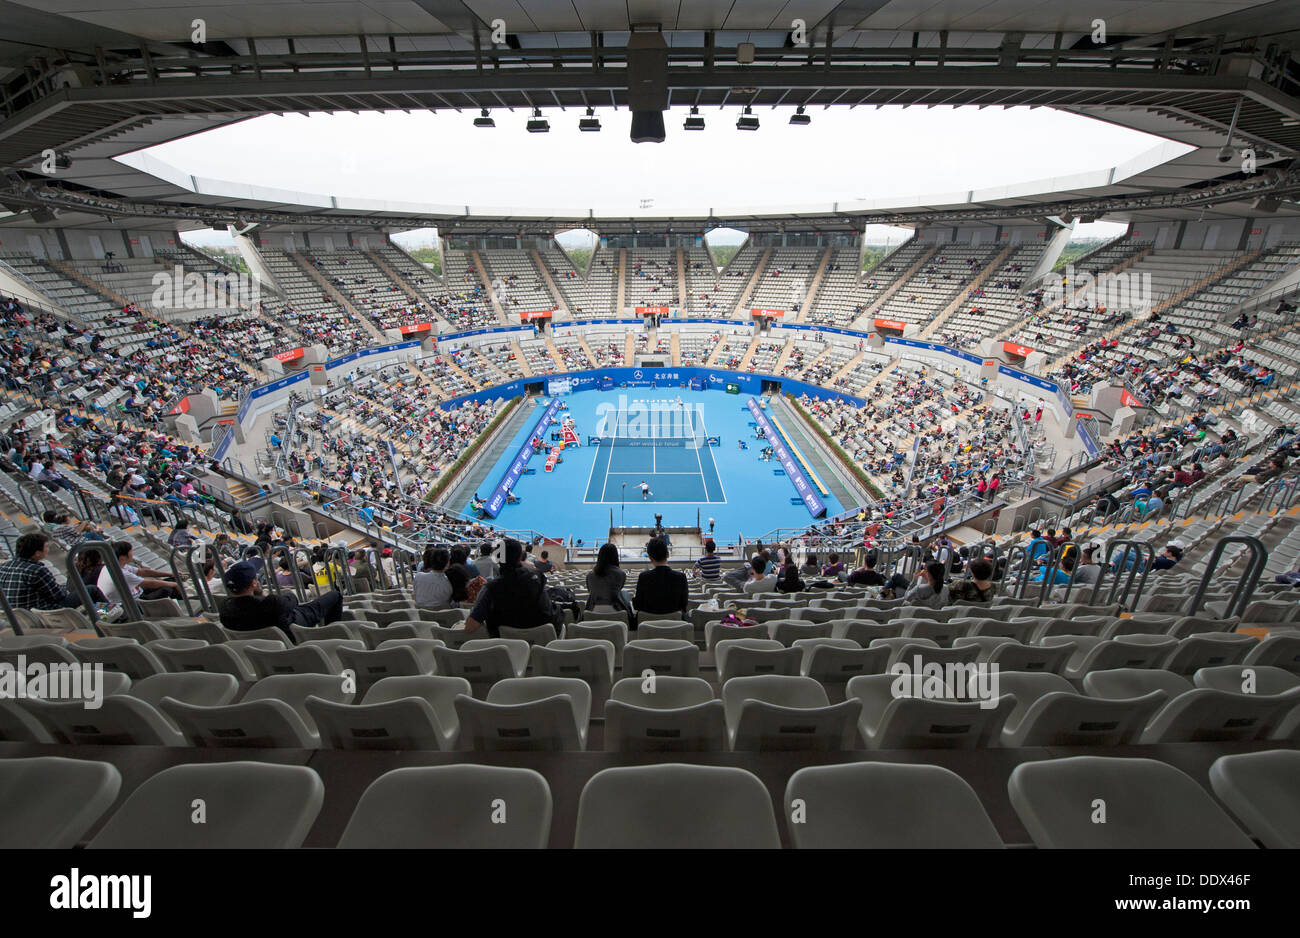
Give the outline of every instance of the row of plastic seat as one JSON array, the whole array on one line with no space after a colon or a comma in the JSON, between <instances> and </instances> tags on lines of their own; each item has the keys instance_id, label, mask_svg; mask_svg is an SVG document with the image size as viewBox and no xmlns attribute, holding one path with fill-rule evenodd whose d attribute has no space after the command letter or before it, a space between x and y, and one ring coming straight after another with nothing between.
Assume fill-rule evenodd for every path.
<instances>
[{"instance_id":1,"label":"row of plastic seat","mask_svg":"<svg viewBox=\"0 0 1300 938\"><path fill-rule=\"evenodd\" d=\"M1282 669L1225 667L1198 670L1193 681L1167 671L1126 669L1089 673L1081 692L1057 674L1023 672L989 673L957 666L909 676L886 674L852 677L840 702L832 703L823 684L802 675L755 675L729 678L718 697L708 682L696 677L653 676L615 681L603 708L605 749L613 751L817 750L1115 745L1221 740L1300 741L1300 679ZM274 675L260 680L236 703L239 685L232 675L201 673L154 675L136 684L116 673L97 708L80 699L0 701L0 739L29 742L353 749L584 750L593 713L593 685L573 677L510 677L492 683L483 700L472 696L470 682L461 676L426 675L384 677L362 690L330 674Z\"/></svg>"},{"instance_id":2,"label":"row of plastic seat","mask_svg":"<svg viewBox=\"0 0 1300 938\"><path fill-rule=\"evenodd\" d=\"M1278 750L1219 757L1209 769L1209 783L1226 810L1190 776L1167 764L1145 759L1078 757L1023 763L1008 778L1008 796L1035 845L1044 848L1251 848L1255 838L1268 848L1300 848L1300 751ZM309 767L245 762L181 765L163 770L140 784L86 846L93 848L289 848L302 846L319 814L326 790L320 776ZM1005 846L976 793L962 778L941 766L866 762L801 768L790 777L783 798L786 830L797 848L997 848ZM467 764L396 769L377 778L361 796L337 845L341 848L535 849L547 846L551 835L552 793L544 777L531 769ZM574 845L579 848L779 848L782 842L770 795L758 776L736 767L669 764L604 769L590 778L580 795ZM0 848L68 848L76 845L117 800L122 775L108 762L45 757L0 760ZM195 800L222 823L191 823ZM1105 812L1105 823L1095 823L1099 804Z\"/></svg>"}]
</instances>

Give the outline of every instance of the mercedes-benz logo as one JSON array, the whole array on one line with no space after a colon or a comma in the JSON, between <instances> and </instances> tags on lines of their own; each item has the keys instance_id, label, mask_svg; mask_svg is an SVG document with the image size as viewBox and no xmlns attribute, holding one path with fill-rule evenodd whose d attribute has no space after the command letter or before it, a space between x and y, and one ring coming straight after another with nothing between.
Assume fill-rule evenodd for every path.
<instances>
[{"instance_id":1,"label":"mercedes-benz logo","mask_svg":"<svg viewBox=\"0 0 1300 938\"><path fill-rule=\"evenodd\" d=\"M634 371L633 376L634 380L639 380L643 377L642 372L640 369Z\"/></svg>"}]
</instances>

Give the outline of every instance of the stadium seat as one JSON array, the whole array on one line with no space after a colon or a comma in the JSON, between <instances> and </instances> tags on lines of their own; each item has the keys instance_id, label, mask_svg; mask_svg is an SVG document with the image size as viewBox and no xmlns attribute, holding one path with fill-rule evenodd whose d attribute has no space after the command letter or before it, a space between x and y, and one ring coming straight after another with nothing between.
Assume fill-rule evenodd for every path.
<instances>
[{"instance_id":1,"label":"stadium seat","mask_svg":"<svg viewBox=\"0 0 1300 938\"><path fill-rule=\"evenodd\" d=\"M337 662L324 647L315 643L309 643L272 651L250 647L245 654L257 678L262 679L274 674L338 674L340 669Z\"/></svg>"},{"instance_id":2,"label":"stadium seat","mask_svg":"<svg viewBox=\"0 0 1300 938\"><path fill-rule=\"evenodd\" d=\"M658 675L691 677L699 675L699 648L693 642L683 639L638 638L628 642L624 649L623 674L630 676L639 676L649 669Z\"/></svg>"},{"instance_id":3,"label":"stadium seat","mask_svg":"<svg viewBox=\"0 0 1300 938\"><path fill-rule=\"evenodd\" d=\"M657 676L650 685L641 677L627 677L615 683L606 707L604 735L606 751L724 751L728 748L724 707L721 700L716 699L708 682L696 677Z\"/></svg>"},{"instance_id":4,"label":"stadium seat","mask_svg":"<svg viewBox=\"0 0 1300 938\"><path fill-rule=\"evenodd\" d=\"M552 803L550 789L544 777L532 769L478 765L451 765L395 769L379 777L365 790L337 846L346 849L540 849L546 847L551 827Z\"/></svg>"},{"instance_id":5,"label":"stadium seat","mask_svg":"<svg viewBox=\"0 0 1300 938\"><path fill-rule=\"evenodd\" d=\"M1269 849L1300 849L1300 771L1300 750L1278 750L1220 756L1209 769L1209 781L1215 793L1247 831Z\"/></svg>"},{"instance_id":6,"label":"stadium seat","mask_svg":"<svg viewBox=\"0 0 1300 938\"><path fill-rule=\"evenodd\" d=\"M354 705L314 697L307 700L305 706L317 726L323 746L338 749L407 750L449 750L455 748L460 730L454 700L458 695L469 695L469 682L462 678L433 675L386 677L373 685L360 704Z\"/></svg>"},{"instance_id":7,"label":"stadium seat","mask_svg":"<svg viewBox=\"0 0 1300 938\"><path fill-rule=\"evenodd\" d=\"M771 638L786 647L791 647L798 640L817 638L829 638L833 627L828 623L820 623L800 621L791 619L782 619L766 623Z\"/></svg>"},{"instance_id":8,"label":"stadium seat","mask_svg":"<svg viewBox=\"0 0 1300 938\"><path fill-rule=\"evenodd\" d=\"M1007 749L1034 746L1110 746L1128 744L1147 724L1151 717L1167 699L1164 693L1156 691L1130 699L1114 699L1083 696L1063 677L1050 673L999 672L998 691L1015 697L1015 705L1008 716L1000 737L1000 744Z\"/></svg>"},{"instance_id":9,"label":"stadium seat","mask_svg":"<svg viewBox=\"0 0 1300 938\"><path fill-rule=\"evenodd\" d=\"M861 701L851 698L832 706L823 687L808 676L760 675L726 678L722 688L722 698L726 713L729 743L732 750L807 750L832 751L857 748L857 720L861 711Z\"/></svg>"},{"instance_id":10,"label":"stadium seat","mask_svg":"<svg viewBox=\"0 0 1300 938\"><path fill-rule=\"evenodd\" d=\"M395 639L384 642L384 647L364 650L345 648L338 649L339 660L345 672L351 672L355 680L358 695L363 696L374 683L387 677L424 675L435 673L434 651L442 644L433 645L434 640ZM416 647L405 642L423 641L429 644L424 647Z\"/></svg>"},{"instance_id":11,"label":"stadium seat","mask_svg":"<svg viewBox=\"0 0 1300 938\"><path fill-rule=\"evenodd\" d=\"M800 675L812 678L826 687L842 687L853 677L864 674L884 673L888 662L890 651L889 647L863 648L848 639L813 638L796 640L793 646L801 651Z\"/></svg>"},{"instance_id":12,"label":"stadium seat","mask_svg":"<svg viewBox=\"0 0 1300 938\"><path fill-rule=\"evenodd\" d=\"M313 749L319 747L319 736L288 703L277 699L263 699L210 707L193 705L165 697L159 707L193 745L209 748L270 748Z\"/></svg>"},{"instance_id":13,"label":"stadium seat","mask_svg":"<svg viewBox=\"0 0 1300 938\"><path fill-rule=\"evenodd\" d=\"M705 625L705 647L707 651L715 651L718 643L725 640L754 639L768 641L772 640L767 625L761 623L743 626L724 625L719 621L714 620Z\"/></svg>"},{"instance_id":14,"label":"stadium seat","mask_svg":"<svg viewBox=\"0 0 1300 938\"><path fill-rule=\"evenodd\" d=\"M1191 676L1194 687L1204 687L1232 693L1255 693L1267 695L1275 695L1300 687L1300 677L1282 668L1237 664L1200 668Z\"/></svg>"},{"instance_id":15,"label":"stadium seat","mask_svg":"<svg viewBox=\"0 0 1300 938\"><path fill-rule=\"evenodd\" d=\"M984 748L996 739L1015 703L1010 695L1003 695L995 699L990 707L985 700L930 699L910 696L910 687L897 688L903 693L895 694L896 676L887 674L856 677L849 681L846 692L847 698L857 698L862 704L859 728L867 749L960 748Z\"/></svg>"},{"instance_id":16,"label":"stadium seat","mask_svg":"<svg viewBox=\"0 0 1300 938\"><path fill-rule=\"evenodd\" d=\"M55 738L77 745L129 745L184 746L187 741L171 722L153 705L129 695L118 695L105 698L99 708L90 711L80 701L52 702L33 699L24 700L23 704Z\"/></svg>"},{"instance_id":17,"label":"stadium seat","mask_svg":"<svg viewBox=\"0 0 1300 938\"><path fill-rule=\"evenodd\" d=\"M473 695L481 698L485 696L489 688L499 680L524 677L529 657L529 646L527 642L505 639L475 639L464 643L459 649L445 648L435 648L434 653L437 674L461 677L469 681L473 689Z\"/></svg>"},{"instance_id":18,"label":"stadium seat","mask_svg":"<svg viewBox=\"0 0 1300 938\"><path fill-rule=\"evenodd\" d=\"M1006 671L1061 674L1077 646L1071 643L1049 646L1022 644L1013 640L978 637L965 637L954 640L954 648L962 648L974 645L980 646L980 656L976 661L982 661L990 666L996 665L1001 671Z\"/></svg>"},{"instance_id":19,"label":"stadium seat","mask_svg":"<svg viewBox=\"0 0 1300 938\"><path fill-rule=\"evenodd\" d=\"M35 664L47 666L73 664L78 660L71 649L65 644L41 643L0 649L0 663L5 663L16 669L23 668Z\"/></svg>"},{"instance_id":20,"label":"stadium seat","mask_svg":"<svg viewBox=\"0 0 1300 938\"><path fill-rule=\"evenodd\" d=\"M785 792L786 819L795 848L830 849L994 849L1004 846L974 790L956 774L939 766L867 762L801 768L791 776Z\"/></svg>"},{"instance_id":21,"label":"stadium seat","mask_svg":"<svg viewBox=\"0 0 1300 938\"><path fill-rule=\"evenodd\" d=\"M523 641L529 645L546 645L557 640L558 635L555 625L547 623L542 625L529 628L520 628L505 626L500 627L500 639Z\"/></svg>"},{"instance_id":22,"label":"stadium seat","mask_svg":"<svg viewBox=\"0 0 1300 938\"><path fill-rule=\"evenodd\" d=\"M1127 668L1151 668L1177 646L1176 639L1162 635L1156 642L1138 641L1145 636L1126 635L1115 639L1102 639L1096 636L1084 635L1058 635L1045 638L1039 643L1048 647L1072 643L1076 648L1061 674L1069 680L1081 680L1091 671Z\"/></svg>"},{"instance_id":23,"label":"stadium seat","mask_svg":"<svg viewBox=\"0 0 1300 938\"><path fill-rule=\"evenodd\" d=\"M157 708L164 698L169 697L189 703L206 706L219 706L233 701L239 690L240 683L233 675L207 672L191 672L173 673L169 672L145 678L133 684L130 692L132 696Z\"/></svg>"},{"instance_id":24,"label":"stadium seat","mask_svg":"<svg viewBox=\"0 0 1300 938\"><path fill-rule=\"evenodd\" d=\"M121 786L121 774L112 764L88 760L49 756L30 758L7 758L0 761L0 849L72 849L115 801Z\"/></svg>"},{"instance_id":25,"label":"stadium seat","mask_svg":"<svg viewBox=\"0 0 1300 938\"><path fill-rule=\"evenodd\" d=\"M615 652L615 667L621 667L625 648L629 640L629 631L626 624L619 622L594 622L582 621L566 627L566 638L571 639L596 639L609 641L613 644Z\"/></svg>"},{"instance_id":26,"label":"stadium seat","mask_svg":"<svg viewBox=\"0 0 1300 938\"><path fill-rule=\"evenodd\" d=\"M462 694L454 700L460 727L459 748L478 751L545 750L585 750L591 707L591 690L586 682L574 678L534 677L530 678L509 678L494 683L484 702Z\"/></svg>"},{"instance_id":27,"label":"stadium seat","mask_svg":"<svg viewBox=\"0 0 1300 938\"><path fill-rule=\"evenodd\" d=\"M1300 676L1300 633L1273 632L1251 650L1244 659L1244 664L1280 667Z\"/></svg>"},{"instance_id":28,"label":"stadium seat","mask_svg":"<svg viewBox=\"0 0 1300 938\"><path fill-rule=\"evenodd\" d=\"M1203 633L1183 638L1158 664L1159 668L1179 674L1193 674L1201 668L1235 664L1243 661L1258 640L1249 635L1226 633Z\"/></svg>"},{"instance_id":29,"label":"stadium seat","mask_svg":"<svg viewBox=\"0 0 1300 938\"><path fill-rule=\"evenodd\" d=\"M124 673L135 681L165 672L166 668L153 652L133 639L121 638L93 638L83 640L70 647L73 654L81 663L102 665L105 670Z\"/></svg>"},{"instance_id":30,"label":"stadium seat","mask_svg":"<svg viewBox=\"0 0 1300 938\"><path fill-rule=\"evenodd\" d=\"M593 715L600 716L603 712L605 702L608 698L613 680L615 661L615 649L613 643L602 639L569 638L556 640L545 646L533 645L530 657L533 674L539 676L576 678L586 682L591 688Z\"/></svg>"},{"instance_id":31,"label":"stadium seat","mask_svg":"<svg viewBox=\"0 0 1300 938\"><path fill-rule=\"evenodd\" d=\"M1012 772L1007 786L1011 802L1035 844L1040 848L1179 849L1239 849L1254 846L1200 785L1174 767L1153 760L1108 757L1080 756L1019 764Z\"/></svg>"},{"instance_id":32,"label":"stadium seat","mask_svg":"<svg viewBox=\"0 0 1300 938\"><path fill-rule=\"evenodd\" d=\"M691 624L683 622L653 621L639 624L636 630L632 635L639 640L682 640L691 641L694 645L694 630Z\"/></svg>"},{"instance_id":33,"label":"stadium seat","mask_svg":"<svg viewBox=\"0 0 1300 938\"><path fill-rule=\"evenodd\" d=\"M9 742L50 744L56 741L55 736L45 725L18 700L0 698L0 741Z\"/></svg>"},{"instance_id":34,"label":"stadium seat","mask_svg":"<svg viewBox=\"0 0 1300 938\"><path fill-rule=\"evenodd\" d=\"M177 640L150 643L149 647L170 672L180 672L199 671L232 675L241 681L250 682L256 679L256 675L246 657L224 644L210 644L197 647L180 646Z\"/></svg>"},{"instance_id":35,"label":"stadium seat","mask_svg":"<svg viewBox=\"0 0 1300 938\"><path fill-rule=\"evenodd\" d=\"M780 839L769 793L757 776L735 767L666 764L662 765L610 768L600 771L588 781L580 796L575 844L578 849L779 849Z\"/></svg>"},{"instance_id":36,"label":"stadium seat","mask_svg":"<svg viewBox=\"0 0 1300 938\"><path fill-rule=\"evenodd\" d=\"M222 763L182 765L163 770L140 785L87 846L91 848L122 849L283 849L301 846L320 810L325 790L319 776L308 767L252 762ZM194 821L201 810L203 822Z\"/></svg>"},{"instance_id":37,"label":"stadium seat","mask_svg":"<svg viewBox=\"0 0 1300 938\"><path fill-rule=\"evenodd\" d=\"M779 642L764 638L746 638L742 639L726 639L718 643L715 649L716 664L720 682L724 683L732 677L762 674L798 675L802 659L802 650L793 648L786 648Z\"/></svg>"},{"instance_id":38,"label":"stadium seat","mask_svg":"<svg viewBox=\"0 0 1300 938\"><path fill-rule=\"evenodd\" d=\"M1273 695L1232 693L1208 688L1193 688L1171 699L1151 720L1139 740L1143 744L1264 739L1274 733L1290 713L1300 706L1300 688Z\"/></svg>"}]
</instances>

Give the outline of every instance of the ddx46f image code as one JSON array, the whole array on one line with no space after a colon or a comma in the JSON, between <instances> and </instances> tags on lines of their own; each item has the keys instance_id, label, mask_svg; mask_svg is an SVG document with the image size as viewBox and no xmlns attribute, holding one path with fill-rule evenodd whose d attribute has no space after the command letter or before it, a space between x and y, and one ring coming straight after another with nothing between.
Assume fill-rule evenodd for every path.
<instances>
[{"instance_id":1,"label":"ddx46f image code","mask_svg":"<svg viewBox=\"0 0 1300 938\"><path fill-rule=\"evenodd\" d=\"M1188 874L1130 875L1130 885L1153 887L1159 889L1169 886L1244 886L1250 883L1251 874Z\"/></svg>"}]
</instances>

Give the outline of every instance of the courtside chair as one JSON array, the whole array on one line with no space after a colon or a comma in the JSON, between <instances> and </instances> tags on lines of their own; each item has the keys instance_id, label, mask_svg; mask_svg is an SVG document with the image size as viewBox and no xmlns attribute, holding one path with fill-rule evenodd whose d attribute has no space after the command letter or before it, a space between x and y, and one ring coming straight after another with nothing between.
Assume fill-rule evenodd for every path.
<instances>
[{"instance_id":1,"label":"courtside chair","mask_svg":"<svg viewBox=\"0 0 1300 938\"><path fill-rule=\"evenodd\" d=\"M974 790L956 774L939 766L865 762L802 768L790 777L784 800L788 828L794 847L818 849L999 849L1004 845Z\"/></svg>"},{"instance_id":2,"label":"courtside chair","mask_svg":"<svg viewBox=\"0 0 1300 938\"><path fill-rule=\"evenodd\" d=\"M761 781L752 773L735 767L668 764L612 768L600 771L587 782L580 797L575 843L578 849L779 849L780 839L770 795Z\"/></svg>"},{"instance_id":3,"label":"courtside chair","mask_svg":"<svg viewBox=\"0 0 1300 938\"><path fill-rule=\"evenodd\" d=\"M1197 782L1172 766L1155 760L1089 756L1079 756L1023 763L1014 769L1007 784L1011 803L1034 842L1039 848L1108 849L1246 849L1255 845Z\"/></svg>"},{"instance_id":4,"label":"courtside chair","mask_svg":"<svg viewBox=\"0 0 1300 938\"><path fill-rule=\"evenodd\" d=\"M1246 829L1268 849L1300 849L1300 750L1279 750L1223 756L1216 760L1209 770L1209 780L1214 792Z\"/></svg>"},{"instance_id":5,"label":"courtside chair","mask_svg":"<svg viewBox=\"0 0 1300 938\"><path fill-rule=\"evenodd\" d=\"M627 677L615 683L606 707L604 735L606 751L724 751L728 748L724 704L716 698L709 683L697 677L656 676L652 682L640 677Z\"/></svg>"},{"instance_id":6,"label":"courtside chair","mask_svg":"<svg viewBox=\"0 0 1300 938\"><path fill-rule=\"evenodd\" d=\"M91 848L124 849L287 849L301 846L321 809L325 790L319 775L308 767L254 762L179 765L162 771L140 785L87 846ZM196 801L200 801L207 823L194 823Z\"/></svg>"},{"instance_id":7,"label":"courtside chair","mask_svg":"<svg viewBox=\"0 0 1300 938\"><path fill-rule=\"evenodd\" d=\"M0 849L71 849L112 805L121 788L121 774L109 763L51 756L34 758L13 758L0 760Z\"/></svg>"},{"instance_id":8,"label":"courtside chair","mask_svg":"<svg viewBox=\"0 0 1300 938\"><path fill-rule=\"evenodd\" d=\"M379 777L364 791L337 846L346 849L541 849L547 847L552 819L552 796L545 778L531 769L467 764L396 769Z\"/></svg>"}]
</instances>

